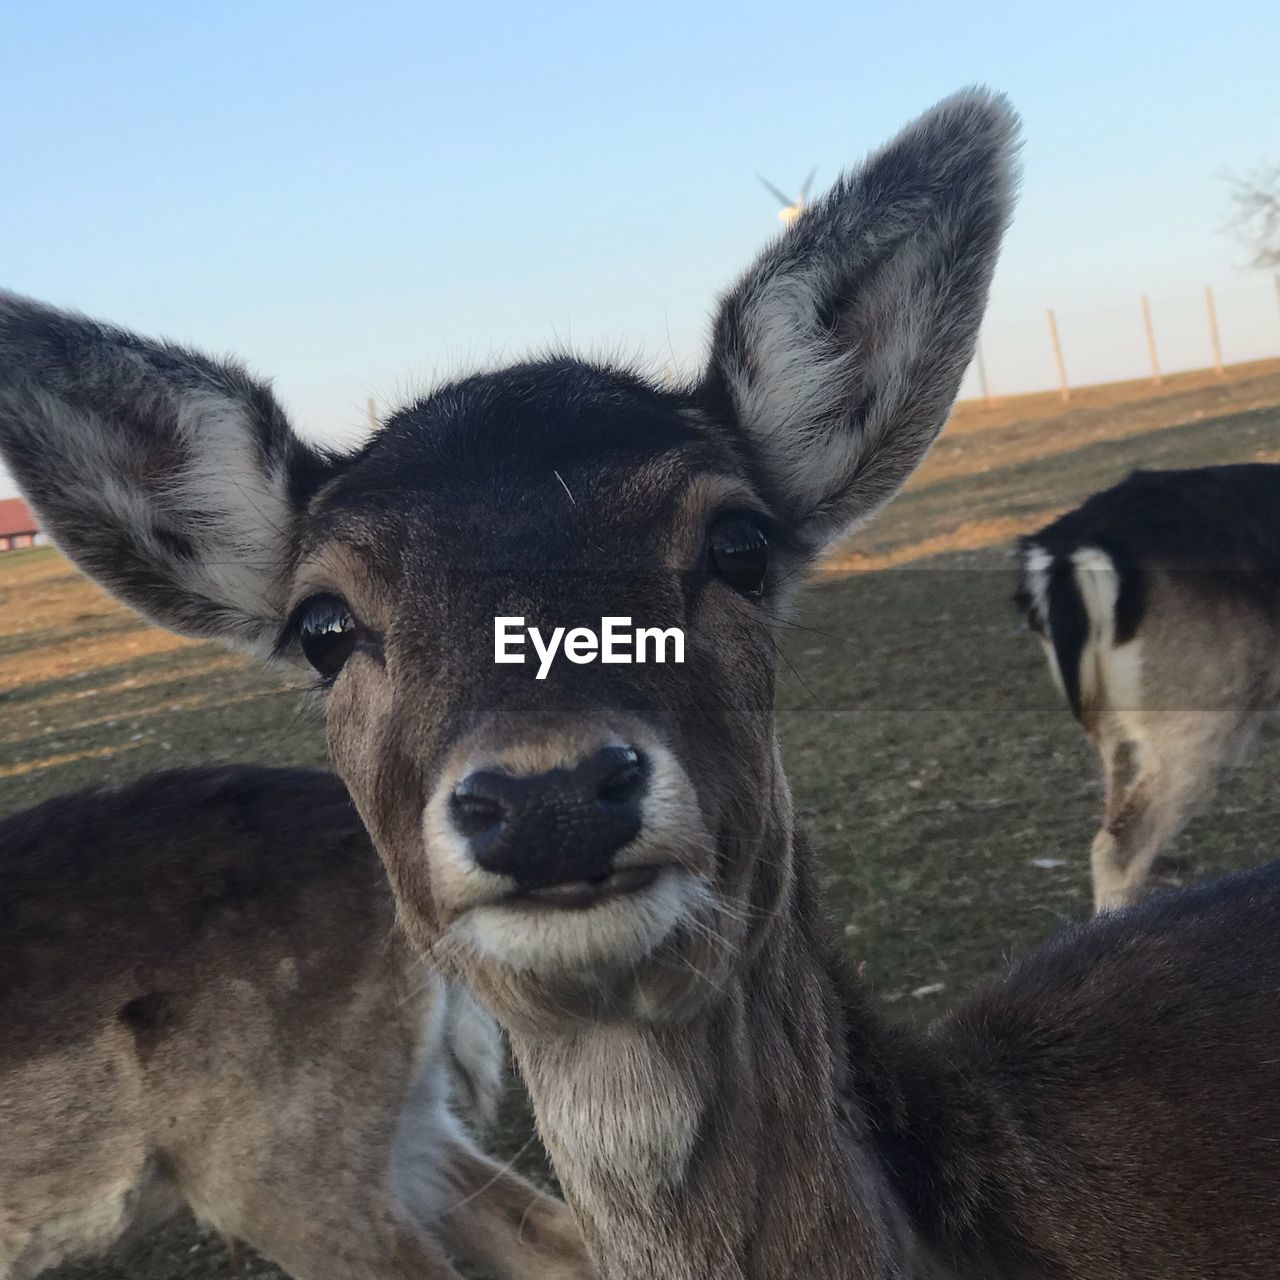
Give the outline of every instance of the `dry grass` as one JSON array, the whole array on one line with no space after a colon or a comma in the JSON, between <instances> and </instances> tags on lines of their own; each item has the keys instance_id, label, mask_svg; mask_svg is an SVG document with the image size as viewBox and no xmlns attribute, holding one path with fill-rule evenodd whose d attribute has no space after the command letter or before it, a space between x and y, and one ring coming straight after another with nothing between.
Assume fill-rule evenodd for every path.
<instances>
[{"instance_id":1,"label":"dry grass","mask_svg":"<svg viewBox=\"0 0 1280 1280\"><path fill-rule=\"evenodd\" d=\"M825 559L819 573L828 571L873 572L902 567L920 560L950 552L977 550L997 545L1010 544L1021 534L1054 518L1060 511L1055 509L1028 516L999 517L964 521L953 529L915 541L906 541L890 550L875 553L839 548Z\"/></svg>"},{"instance_id":2,"label":"dry grass","mask_svg":"<svg viewBox=\"0 0 1280 1280\"><path fill-rule=\"evenodd\" d=\"M1038 396L1025 398L1037 412L1009 419L1004 405L988 411L958 409L934 449L907 487L926 487L937 482L1063 454L1100 441L1118 441L1168 428L1280 405L1280 360L1231 367L1221 379L1211 371L1180 375L1166 385L1123 383L1083 389L1068 405Z\"/></svg>"},{"instance_id":3,"label":"dry grass","mask_svg":"<svg viewBox=\"0 0 1280 1280\"><path fill-rule=\"evenodd\" d=\"M1131 408L1154 401L1192 398L1192 393L1225 389L1230 396L1232 388L1280 373L1280 358L1227 365L1222 376L1211 367L1167 374L1159 384L1153 383L1149 377L1073 388L1069 401L1064 403L1059 392L1052 390L996 398L988 405L977 399L956 402L948 431L953 434L965 434L1018 423L1032 423L1059 417L1066 410L1101 410L1121 422Z\"/></svg>"}]
</instances>

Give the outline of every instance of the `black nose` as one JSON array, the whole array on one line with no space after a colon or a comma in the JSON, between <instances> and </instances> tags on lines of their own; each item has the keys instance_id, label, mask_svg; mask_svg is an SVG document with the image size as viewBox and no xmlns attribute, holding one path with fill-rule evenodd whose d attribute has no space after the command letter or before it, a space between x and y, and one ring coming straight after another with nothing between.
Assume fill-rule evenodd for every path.
<instances>
[{"instance_id":1,"label":"black nose","mask_svg":"<svg viewBox=\"0 0 1280 1280\"><path fill-rule=\"evenodd\" d=\"M638 751L627 747L603 747L573 767L530 776L516 776L498 771L478 770L463 778L450 797L450 816L456 830L463 836L475 861L483 870L514 877L522 889L537 889L570 882L599 879L611 874L613 855L638 834L641 827L641 806L647 787L648 764Z\"/></svg>"}]
</instances>

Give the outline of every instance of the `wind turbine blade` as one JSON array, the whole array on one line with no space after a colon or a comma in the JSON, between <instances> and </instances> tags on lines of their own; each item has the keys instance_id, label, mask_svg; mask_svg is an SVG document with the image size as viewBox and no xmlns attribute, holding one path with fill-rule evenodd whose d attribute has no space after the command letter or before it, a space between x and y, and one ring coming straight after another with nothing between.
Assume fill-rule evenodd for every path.
<instances>
[{"instance_id":1,"label":"wind turbine blade","mask_svg":"<svg viewBox=\"0 0 1280 1280\"><path fill-rule=\"evenodd\" d=\"M780 202L783 207L790 207L793 203L793 199L785 194L761 175L757 174L757 178L768 191Z\"/></svg>"},{"instance_id":2,"label":"wind turbine blade","mask_svg":"<svg viewBox=\"0 0 1280 1280\"><path fill-rule=\"evenodd\" d=\"M816 175L817 169L815 166L805 180L800 192L799 202L802 204L806 202L808 197L811 186Z\"/></svg>"}]
</instances>

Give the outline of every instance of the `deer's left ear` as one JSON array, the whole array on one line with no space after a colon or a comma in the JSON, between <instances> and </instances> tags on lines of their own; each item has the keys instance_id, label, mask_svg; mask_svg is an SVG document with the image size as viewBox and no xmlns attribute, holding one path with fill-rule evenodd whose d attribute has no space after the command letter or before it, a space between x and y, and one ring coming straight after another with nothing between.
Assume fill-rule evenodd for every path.
<instances>
[{"instance_id":1,"label":"deer's left ear","mask_svg":"<svg viewBox=\"0 0 1280 1280\"><path fill-rule=\"evenodd\" d=\"M738 435L761 491L804 540L818 547L877 510L901 486L941 430L973 352L1001 239L1010 217L1016 179L1017 118L1002 97L973 89L945 100L836 185L769 248L725 298L716 321L711 359L702 390L705 404Z\"/></svg>"},{"instance_id":2,"label":"deer's left ear","mask_svg":"<svg viewBox=\"0 0 1280 1280\"><path fill-rule=\"evenodd\" d=\"M0 452L46 528L69 557L108 590L160 625L191 636L216 638L267 657L284 621L301 515L310 496L341 464L296 436L269 389L235 363L137 335L0 290Z\"/></svg>"}]
</instances>

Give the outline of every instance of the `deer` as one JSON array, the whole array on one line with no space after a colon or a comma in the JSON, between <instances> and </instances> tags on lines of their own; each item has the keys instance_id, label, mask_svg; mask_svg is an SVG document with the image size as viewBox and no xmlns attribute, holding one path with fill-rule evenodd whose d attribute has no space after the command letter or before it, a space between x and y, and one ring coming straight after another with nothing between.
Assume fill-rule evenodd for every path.
<instances>
[{"instance_id":1,"label":"deer","mask_svg":"<svg viewBox=\"0 0 1280 1280\"><path fill-rule=\"evenodd\" d=\"M1089 852L1096 910L1123 908L1142 894L1155 860L1211 797L1223 770L1244 758L1262 720L1280 701L1280 466L1261 463L1136 472L1020 541L1016 550L1020 573L1015 601L1044 648L1052 677L1099 755L1105 783L1104 815Z\"/></svg>"},{"instance_id":2,"label":"deer","mask_svg":"<svg viewBox=\"0 0 1280 1280\"><path fill-rule=\"evenodd\" d=\"M340 780L315 770L227 766L171 771L60 796L0 822L0 1278L29 1280L65 1262L98 1257L188 1209L237 1248L245 1243L299 1280L441 1280L458 1275L448 1258L476 1261L507 1280L584 1280L592 1274L573 1218L565 1206L481 1152L458 1117L490 1118L502 1083L504 1052L495 1024L460 987L445 982L400 933L385 874Z\"/></svg>"},{"instance_id":3,"label":"deer","mask_svg":"<svg viewBox=\"0 0 1280 1280\"><path fill-rule=\"evenodd\" d=\"M331 758L382 858L408 940L487 1008L505 1030L557 1177L599 1274L611 1280L938 1280L942 1277L1255 1280L1275 1271L1280 1187L1280 867L1233 875L1079 924L1005 968L925 1032L894 1025L834 944L777 745L774 704L779 634L805 575L834 541L871 516L903 485L944 424L972 352L1017 183L1019 125L1003 98L978 88L941 101L816 199L720 299L703 372L681 385L562 353L454 379L406 405L352 453L326 453L296 434L267 386L242 368L10 294L0 306L0 451L55 539L93 578L160 624L311 669ZM607 662L575 645L611 620L684 637L683 662ZM497 662L498 627L564 637L543 679L535 662Z\"/></svg>"}]
</instances>

